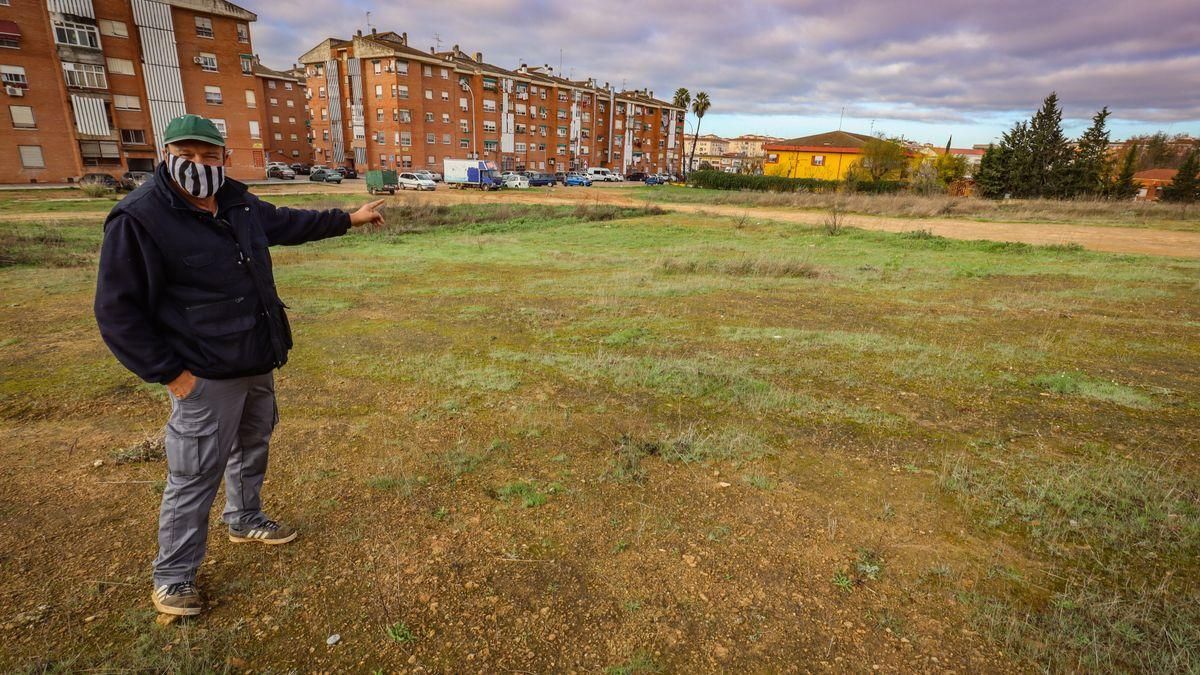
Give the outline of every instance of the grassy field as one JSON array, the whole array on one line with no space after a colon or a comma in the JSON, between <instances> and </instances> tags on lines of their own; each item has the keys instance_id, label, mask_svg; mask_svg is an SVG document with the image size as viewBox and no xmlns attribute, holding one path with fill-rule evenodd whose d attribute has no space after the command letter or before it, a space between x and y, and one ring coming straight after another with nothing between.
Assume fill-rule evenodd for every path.
<instances>
[{"instance_id":1,"label":"grassy field","mask_svg":"<svg viewBox=\"0 0 1200 675\"><path fill-rule=\"evenodd\" d=\"M926 220L933 218L952 218L1002 222L1020 222L1135 227L1200 232L1200 210L1193 206L1152 202L1115 202L1100 200L1018 200L1002 201L944 196L925 196L909 193L889 195L856 194L844 195L821 193L770 193L703 189L669 185L650 187L630 187L622 190L631 196L652 203L679 203L712 204L759 207L792 207L804 209L829 210L836 204L847 213Z\"/></svg>"},{"instance_id":2,"label":"grassy field","mask_svg":"<svg viewBox=\"0 0 1200 675\"><path fill-rule=\"evenodd\" d=\"M928 236L847 230L837 236L795 226L609 206L486 205L442 206L396 201L386 229L274 252L281 295L290 304L297 345L278 379L281 414L265 496L271 514L299 525L303 537L282 550L233 546L214 528L200 582L214 604L201 619L162 629L148 610L149 570L164 464L152 454L122 452L160 427L169 408L161 388L140 383L109 356L90 318L98 221L0 223L0 622L7 625L0 669L35 672L97 668L149 670L430 670L656 672L818 670L955 671L1195 671L1200 664L1200 262ZM696 191L654 189L658 199Z\"/></svg>"}]
</instances>

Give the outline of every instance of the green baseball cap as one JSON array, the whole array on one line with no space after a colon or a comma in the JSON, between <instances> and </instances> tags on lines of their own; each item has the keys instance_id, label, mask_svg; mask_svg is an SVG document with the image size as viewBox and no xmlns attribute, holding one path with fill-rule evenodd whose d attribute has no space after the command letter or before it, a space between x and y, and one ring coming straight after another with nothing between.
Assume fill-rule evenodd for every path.
<instances>
[{"instance_id":1,"label":"green baseball cap","mask_svg":"<svg viewBox=\"0 0 1200 675\"><path fill-rule=\"evenodd\" d=\"M170 121L164 133L164 143L171 143L186 140L196 140L223 147L225 146L225 141L217 127L211 120L195 114L185 114Z\"/></svg>"}]
</instances>

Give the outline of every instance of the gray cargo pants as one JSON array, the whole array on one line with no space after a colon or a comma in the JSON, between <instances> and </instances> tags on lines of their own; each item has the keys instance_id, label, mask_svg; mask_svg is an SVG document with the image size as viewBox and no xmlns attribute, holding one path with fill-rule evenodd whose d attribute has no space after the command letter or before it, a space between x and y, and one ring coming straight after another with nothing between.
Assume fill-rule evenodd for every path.
<instances>
[{"instance_id":1,"label":"gray cargo pants","mask_svg":"<svg viewBox=\"0 0 1200 675\"><path fill-rule=\"evenodd\" d=\"M193 580L205 554L210 510L224 474L226 490L226 506L221 519L227 524L257 524L263 520L260 495L267 466L269 441L278 418L272 372L262 375L222 380L197 379L194 389L186 398L178 399L171 393L172 410L167 424L165 442L169 474L161 503L158 536L159 550L154 562L154 586Z\"/></svg>"}]
</instances>

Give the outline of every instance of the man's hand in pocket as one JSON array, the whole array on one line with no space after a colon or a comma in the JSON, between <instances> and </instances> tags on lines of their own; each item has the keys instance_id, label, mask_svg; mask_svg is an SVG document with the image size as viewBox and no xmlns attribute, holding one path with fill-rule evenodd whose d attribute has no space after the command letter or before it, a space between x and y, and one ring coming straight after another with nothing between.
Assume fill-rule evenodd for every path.
<instances>
[{"instance_id":1,"label":"man's hand in pocket","mask_svg":"<svg viewBox=\"0 0 1200 675\"><path fill-rule=\"evenodd\" d=\"M166 386L177 399L185 399L193 390L196 383L196 379L190 371L186 369Z\"/></svg>"}]
</instances>

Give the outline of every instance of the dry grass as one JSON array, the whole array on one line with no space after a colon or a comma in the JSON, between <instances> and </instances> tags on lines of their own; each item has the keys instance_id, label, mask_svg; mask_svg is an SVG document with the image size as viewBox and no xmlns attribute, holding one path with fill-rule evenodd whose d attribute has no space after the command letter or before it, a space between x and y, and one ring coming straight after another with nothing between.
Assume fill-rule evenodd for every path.
<instances>
[{"instance_id":1,"label":"dry grass","mask_svg":"<svg viewBox=\"0 0 1200 675\"><path fill-rule=\"evenodd\" d=\"M794 260L783 260L765 257L749 258L732 259L734 260L689 260L665 259L659 262L657 269L664 274L724 275L736 277L812 278L819 276L818 270L808 263Z\"/></svg>"}]
</instances>

